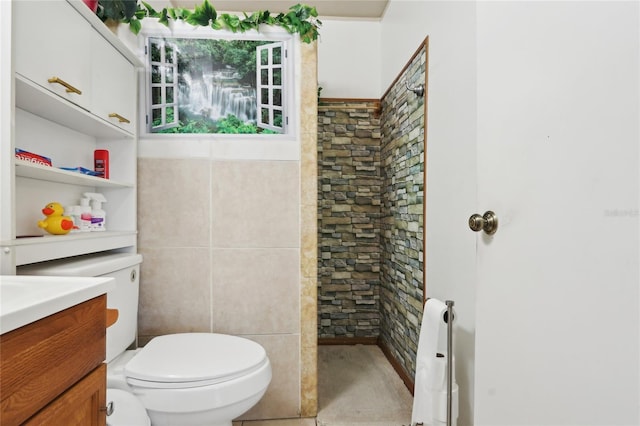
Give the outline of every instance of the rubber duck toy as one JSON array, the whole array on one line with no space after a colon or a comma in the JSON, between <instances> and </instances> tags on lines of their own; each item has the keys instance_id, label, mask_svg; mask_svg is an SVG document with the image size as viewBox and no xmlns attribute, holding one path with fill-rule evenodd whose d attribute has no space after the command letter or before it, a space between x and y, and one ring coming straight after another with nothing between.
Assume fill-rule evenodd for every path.
<instances>
[{"instance_id":1,"label":"rubber duck toy","mask_svg":"<svg viewBox=\"0 0 640 426\"><path fill-rule=\"evenodd\" d=\"M47 216L44 220L38 221L38 226L53 235L63 235L69 233L74 226L72 218L68 216L64 216L64 209L58 202L51 202L42 209L42 213Z\"/></svg>"}]
</instances>

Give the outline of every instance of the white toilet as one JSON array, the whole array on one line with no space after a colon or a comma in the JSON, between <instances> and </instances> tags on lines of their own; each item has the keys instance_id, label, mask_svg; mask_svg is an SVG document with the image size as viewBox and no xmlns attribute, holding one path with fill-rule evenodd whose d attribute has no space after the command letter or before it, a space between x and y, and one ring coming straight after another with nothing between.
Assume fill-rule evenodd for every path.
<instances>
[{"instance_id":1,"label":"white toilet","mask_svg":"<svg viewBox=\"0 0 640 426\"><path fill-rule=\"evenodd\" d=\"M119 311L118 321L107 329L107 403L111 413L107 418L107 425L115 426L231 426L232 420L250 409L262 398L271 380L271 366L264 348L251 340L229 335L209 333L183 333L156 337L140 350L126 350L135 342L137 323L140 254L83 255L72 261L49 262L47 266L36 265L21 267L17 273L27 275L81 276L109 276L115 278L116 286L107 296L108 307Z\"/></svg>"}]
</instances>

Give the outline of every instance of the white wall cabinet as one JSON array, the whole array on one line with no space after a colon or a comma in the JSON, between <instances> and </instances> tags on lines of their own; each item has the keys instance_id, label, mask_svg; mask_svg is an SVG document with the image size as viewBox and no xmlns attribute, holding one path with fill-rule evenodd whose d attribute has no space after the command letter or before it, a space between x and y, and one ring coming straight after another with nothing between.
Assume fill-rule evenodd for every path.
<instances>
[{"instance_id":1,"label":"white wall cabinet","mask_svg":"<svg viewBox=\"0 0 640 426\"><path fill-rule=\"evenodd\" d=\"M15 66L15 72L82 107L89 108L91 102L90 79L91 26L83 17L78 14L69 3L58 1L22 1L14 1L13 12L14 42L13 46ZM80 92L80 94L65 86L64 83ZM60 82L49 82L54 78L58 78Z\"/></svg>"},{"instance_id":2,"label":"white wall cabinet","mask_svg":"<svg viewBox=\"0 0 640 426\"><path fill-rule=\"evenodd\" d=\"M14 274L20 265L109 250L135 252L137 248L136 202L137 166L137 69L143 65L104 25L82 2L73 0L19 1L1 2L0 21L11 23L0 27L0 40L3 46L11 44L11 56L0 62L0 80L10 79L11 85L0 86L10 94L0 92L4 103L0 104L0 129L4 129L0 142L0 196L0 274ZM43 217L42 208L51 201L58 201L64 206L77 205L84 192L100 192L108 199L102 208L107 212L106 232L77 232L64 235L48 235L36 225ZM95 149L108 149L110 158L110 179L104 179L64 170L59 167L82 167L93 170L93 154ZM52 159L53 168L16 159L14 153L17 147ZM61 85L47 82L57 76L80 90L82 94L69 92Z\"/></svg>"},{"instance_id":3,"label":"white wall cabinet","mask_svg":"<svg viewBox=\"0 0 640 426\"><path fill-rule=\"evenodd\" d=\"M136 111L136 97L132 96L136 88L136 74L133 65L109 44L101 35L94 32L91 38L92 77L91 86L91 112L100 117L133 134L135 124L133 119Z\"/></svg>"}]
</instances>

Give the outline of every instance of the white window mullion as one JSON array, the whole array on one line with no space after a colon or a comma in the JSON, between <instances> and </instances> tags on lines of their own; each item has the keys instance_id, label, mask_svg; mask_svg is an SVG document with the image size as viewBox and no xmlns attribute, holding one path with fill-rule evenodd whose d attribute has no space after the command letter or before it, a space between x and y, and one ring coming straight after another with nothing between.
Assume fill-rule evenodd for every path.
<instances>
[{"instance_id":1,"label":"white window mullion","mask_svg":"<svg viewBox=\"0 0 640 426\"><path fill-rule=\"evenodd\" d=\"M152 113L149 125L150 131L156 131L168 128L175 127L179 124L178 120L177 97L177 51L175 46L167 45L166 40L150 38L148 50L150 57L150 63L152 68L157 67L160 77L159 82L153 82L153 74L151 77L151 82L150 86L152 91L149 103L149 107ZM167 102L167 87L173 88L173 97L172 102ZM160 103L154 103L153 89L159 89ZM169 122L167 113L169 108L172 108L173 114L173 119ZM159 61L154 61L154 48L159 50ZM168 61L166 53L168 48L171 48L171 62ZM173 79L171 83L167 82L168 69L171 73ZM154 125L159 114L160 122Z\"/></svg>"},{"instance_id":2,"label":"white window mullion","mask_svg":"<svg viewBox=\"0 0 640 426\"><path fill-rule=\"evenodd\" d=\"M257 109L258 109L257 119L258 126L262 128L284 133L284 98L282 92L284 74L284 47L282 41L264 45L256 47L256 57L257 65L256 70L258 97ZM281 105L275 105L275 94L274 89L280 89L280 101ZM274 63L274 50L279 49L280 55L280 63ZM279 111L283 121L277 125L275 111ZM275 84L275 70L279 70L280 80L278 85ZM265 83L262 78L263 71L266 71L268 81ZM263 98L262 93L265 88L268 94L268 99ZM263 55L266 55L267 60L263 62Z\"/></svg>"}]
</instances>

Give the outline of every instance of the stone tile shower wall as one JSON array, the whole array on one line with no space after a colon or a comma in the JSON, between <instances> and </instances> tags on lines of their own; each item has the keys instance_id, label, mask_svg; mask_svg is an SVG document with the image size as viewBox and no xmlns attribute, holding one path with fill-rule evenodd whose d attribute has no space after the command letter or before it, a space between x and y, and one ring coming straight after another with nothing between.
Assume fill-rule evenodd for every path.
<instances>
[{"instance_id":1,"label":"stone tile shower wall","mask_svg":"<svg viewBox=\"0 0 640 426\"><path fill-rule=\"evenodd\" d=\"M382 342L412 378L415 374L415 362L420 325L423 308L423 273L424 199L425 97L419 97L405 88L405 80L412 86L424 84L426 68L426 47L423 47L415 56L382 100L382 144L381 155L383 188L381 228L381 275L380 279L381 337Z\"/></svg>"},{"instance_id":2,"label":"stone tile shower wall","mask_svg":"<svg viewBox=\"0 0 640 426\"><path fill-rule=\"evenodd\" d=\"M319 250L318 337L323 338L346 337L375 337L379 336L380 316L379 296L380 274L380 225L382 181L380 171L380 134L379 101L322 100L318 107L318 212Z\"/></svg>"},{"instance_id":3,"label":"stone tile shower wall","mask_svg":"<svg viewBox=\"0 0 640 426\"><path fill-rule=\"evenodd\" d=\"M425 97L419 97L405 88L405 79L413 86L426 83L426 44L415 55L382 100L356 100L320 99L318 112L318 336L326 340L333 338L376 338L402 367L409 377L414 377L416 352L423 307L423 281Z\"/></svg>"}]
</instances>

